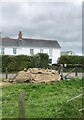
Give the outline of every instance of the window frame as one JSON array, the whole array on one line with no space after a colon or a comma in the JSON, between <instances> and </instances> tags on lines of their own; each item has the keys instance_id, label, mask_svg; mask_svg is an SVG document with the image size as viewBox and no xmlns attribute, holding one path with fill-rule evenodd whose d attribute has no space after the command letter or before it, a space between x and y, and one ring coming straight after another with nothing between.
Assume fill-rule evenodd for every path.
<instances>
[{"instance_id":1,"label":"window frame","mask_svg":"<svg viewBox=\"0 0 84 120\"><path fill-rule=\"evenodd\" d=\"M43 53L43 49L40 49L40 53Z\"/></svg>"},{"instance_id":2,"label":"window frame","mask_svg":"<svg viewBox=\"0 0 84 120\"><path fill-rule=\"evenodd\" d=\"M1 50L1 54L5 54L5 48L2 47Z\"/></svg>"},{"instance_id":3,"label":"window frame","mask_svg":"<svg viewBox=\"0 0 84 120\"><path fill-rule=\"evenodd\" d=\"M17 54L17 48L13 48L13 54Z\"/></svg>"},{"instance_id":4,"label":"window frame","mask_svg":"<svg viewBox=\"0 0 84 120\"><path fill-rule=\"evenodd\" d=\"M30 49L30 55L34 55L34 49Z\"/></svg>"}]
</instances>

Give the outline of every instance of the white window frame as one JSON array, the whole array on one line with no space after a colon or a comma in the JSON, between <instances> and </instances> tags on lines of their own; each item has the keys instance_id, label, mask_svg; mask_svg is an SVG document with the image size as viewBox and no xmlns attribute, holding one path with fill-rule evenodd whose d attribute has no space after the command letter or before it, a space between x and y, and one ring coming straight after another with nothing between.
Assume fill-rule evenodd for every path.
<instances>
[{"instance_id":1,"label":"white window frame","mask_svg":"<svg viewBox=\"0 0 84 120\"><path fill-rule=\"evenodd\" d=\"M43 49L40 49L40 53L43 53Z\"/></svg>"},{"instance_id":2,"label":"white window frame","mask_svg":"<svg viewBox=\"0 0 84 120\"><path fill-rule=\"evenodd\" d=\"M1 48L1 54L5 54L5 48Z\"/></svg>"},{"instance_id":3,"label":"white window frame","mask_svg":"<svg viewBox=\"0 0 84 120\"><path fill-rule=\"evenodd\" d=\"M34 55L34 49L30 49L30 55Z\"/></svg>"},{"instance_id":4,"label":"white window frame","mask_svg":"<svg viewBox=\"0 0 84 120\"><path fill-rule=\"evenodd\" d=\"M17 54L17 48L13 48L13 54Z\"/></svg>"}]
</instances>

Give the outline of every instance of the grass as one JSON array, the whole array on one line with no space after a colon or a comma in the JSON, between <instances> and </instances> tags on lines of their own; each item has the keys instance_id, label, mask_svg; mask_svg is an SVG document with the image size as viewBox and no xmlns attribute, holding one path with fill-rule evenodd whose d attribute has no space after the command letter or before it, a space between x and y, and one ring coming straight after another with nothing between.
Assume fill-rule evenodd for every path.
<instances>
[{"instance_id":1,"label":"grass","mask_svg":"<svg viewBox=\"0 0 84 120\"><path fill-rule=\"evenodd\" d=\"M1 81L5 80L5 78L0 78L0 82Z\"/></svg>"},{"instance_id":2,"label":"grass","mask_svg":"<svg viewBox=\"0 0 84 120\"><path fill-rule=\"evenodd\" d=\"M24 90L25 94L25 117L28 118L79 118L81 117L79 113L72 105L73 104L67 103L67 100L77 95L81 94L82 90L82 79L71 79L73 80L69 80L58 82L46 84L42 83L36 84L25 83L21 84L16 84L9 86L4 86L2 89L3 93L2 100L2 117L5 118L18 118L18 95L20 90ZM82 103L80 98L80 107L82 106ZM78 107L79 105L79 103L76 102L76 99L75 102Z\"/></svg>"}]
</instances>

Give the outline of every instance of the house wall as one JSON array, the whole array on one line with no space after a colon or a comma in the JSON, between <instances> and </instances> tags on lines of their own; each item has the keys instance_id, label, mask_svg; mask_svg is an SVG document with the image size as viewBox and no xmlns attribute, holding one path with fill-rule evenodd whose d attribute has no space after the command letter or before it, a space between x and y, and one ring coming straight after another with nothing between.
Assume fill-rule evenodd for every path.
<instances>
[{"instance_id":1,"label":"house wall","mask_svg":"<svg viewBox=\"0 0 84 120\"><path fill-rule=\"evenodd\" d=\"M52 61L53 65L55 63L57 63L57 61L60 56L60 49L53 49L53 57Z\"/></svg>"},{"instance_id":2,"label":"house wall","mask_svg":"<svg viewBox=\"0 0 84 120\"><path fill-rule=\"evenodd\" d=\"M31 48L32 47L28 48L27 47L21 48L22 47L17 48L17 52L17 54L13 54L13 48L16 48L17 47L12 47L12 48L10 47L11 48L7 47L5 49L5 53L3 54L8 55L20 55L21 54L26 55L30 55L30 49L34 49L34 54L40 53L40 49L42 49L42 48L35 48L33 47ZM52 52L52 56L53 57L49 56L49 59L52 59L52 64L56 63L58 58L60 57L60 49L54 49L53 47ZM43 49L43 53L47 53L49 55L49 48L43 48ZM0 48L0 52L1 54L1 50ZM51 49L51 48L50 47L50 49Z\"/></svg>"}]
</instances>

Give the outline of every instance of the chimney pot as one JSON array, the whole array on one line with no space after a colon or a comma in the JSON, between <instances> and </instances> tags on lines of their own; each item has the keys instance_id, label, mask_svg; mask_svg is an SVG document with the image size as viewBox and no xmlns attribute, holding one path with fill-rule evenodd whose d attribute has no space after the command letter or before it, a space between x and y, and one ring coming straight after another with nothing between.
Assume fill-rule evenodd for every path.
<instances>
[{"instance_id":1,"label":"chimney pot","mask_svg":"<svg viewBox=\"0 0 84 120\"><path fill-rule=\"evenodd\" d=\"M22 40L22 33L23 32L19 31L18 38L20 40Z\"/></svg>"}]
</instances>

